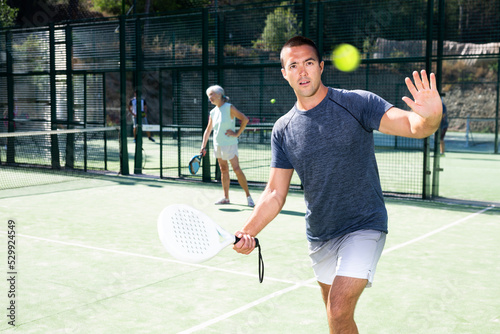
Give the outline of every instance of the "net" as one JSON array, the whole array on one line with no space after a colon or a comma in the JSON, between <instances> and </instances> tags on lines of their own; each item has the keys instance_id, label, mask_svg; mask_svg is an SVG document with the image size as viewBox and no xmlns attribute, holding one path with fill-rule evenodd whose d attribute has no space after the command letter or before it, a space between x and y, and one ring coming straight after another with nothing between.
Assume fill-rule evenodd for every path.
<instances>
[{"instance_id":1,"label":"net","mask_svg":"<svg viewBox=\"0 0 500 334\"><path fill-rule=\"evenodd\" d=\"M9 133L0 133L0 190L68 181L77 177L90 176L89 172L108 171L119 172L120 157L119 152L119 127L109 127L105 128L97 128L66 130L40 131Z\"/></svg>"}]
</instances>

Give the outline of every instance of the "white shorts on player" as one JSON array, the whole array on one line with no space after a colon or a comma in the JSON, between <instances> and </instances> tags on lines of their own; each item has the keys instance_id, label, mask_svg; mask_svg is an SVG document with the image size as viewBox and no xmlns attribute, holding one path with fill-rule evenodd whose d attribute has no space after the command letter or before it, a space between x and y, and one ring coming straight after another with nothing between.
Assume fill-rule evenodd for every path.
<instances>
[{"instance_id":1,"label":"white shorts on player","mask_svg":"<svg viewBox=\"0 0 500 334\"><path fill-rule=\"evenodd\" d=\"M340 237L325 241L313 242L309 242L309 255L312 261L312 266L318 282L331 285L336 275L363 279L368 279L367 287L371 287L375 273L377 264L383 250L386 238L386 234L382 232L374 230L359 230Z\"/></svg>"}]
</instances>

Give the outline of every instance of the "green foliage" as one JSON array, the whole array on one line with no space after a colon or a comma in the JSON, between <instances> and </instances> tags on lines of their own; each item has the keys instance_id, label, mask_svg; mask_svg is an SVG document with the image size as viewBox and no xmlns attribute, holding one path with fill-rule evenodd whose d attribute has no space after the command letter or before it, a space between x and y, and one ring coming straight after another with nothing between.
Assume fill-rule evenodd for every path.
<instances>
[{"instance_id":1,"label":"green foliage","mask_svg":"<svg viewBox=\"0 0 500 334\"><path fill-rule=\"evenodd\" d=\"M18 13L19 9L17 8L12 8L7 4L5 0L0 0L0 24L2 27L6 27L11 26L13 25Z\"/></svg>"},{"instance_id":2,"label":"green foliage","mask_svg":"<svg viewBox=\"0 0 500 334\"><path fill-rule=\"evenodd\" d=\"M265 27L260 39L252 41L254 48L258 48L270 51L279 51L285 42L292 37L300 34L301 32L302 23L298 22L297 15L292 12L291 8L285 8L281 7L275 9L272 13L268 14L265 24Z\"/></svg>"},{"instance_id":3,"label":"green foliage","mask_svg":"<svg viewBox=\"0 0 500 334\"><path fill-rule=\"evenodd\" d=\"M99 10L110 14L117 15L121 14L122 5L121 1L111 0L93 0L93 3L95 7ZM126 5L126 9L127 11L130 6L131 5Z\"/></svg>"},{"instance_id":4,"label":"green foliage","mask_svg":"<svg viewBox=\"0 0 500 334\"><path fill-rule=\"evenodd\" d=\"M42 64L44 59L43 54L41 50L43 50L45 45L44 41L34 34L30 34L24 41L22 44L13 44L13 49L17 52L24 57L24 61L32 64L36 64L34 70L42 70L43 68Z\"/></svg>"},{"instance_id":5,"label":"green foliage","mask_svg":"<svg viewBox=\"0 0 500 334\"><path fill-rule=\"evenodd\" d=\"M136 4L135 13L144 13L147 11L150 13L155 12L164 12L182 9L196 8L200 8L211 3L211 0L171 0L167 1L163 0L135 0ZM122 10L122 0L92 0L93 4L99 10L114 15L120 15ZM129 10L133 4L134 0L125 0L125 11Z\"/></svg>"}]
</instances>

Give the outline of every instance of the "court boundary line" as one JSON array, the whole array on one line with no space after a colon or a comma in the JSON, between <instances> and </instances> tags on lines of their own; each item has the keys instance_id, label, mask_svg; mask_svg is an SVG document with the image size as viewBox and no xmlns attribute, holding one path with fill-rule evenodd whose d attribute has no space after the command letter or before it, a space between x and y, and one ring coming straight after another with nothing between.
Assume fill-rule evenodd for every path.
<instances>
[{"instance_id":1,"label":"court boundary line","mask_svg":"<svg viewBox=\"0 0 500 334\"><path fill-rule=\"evenodd\" d=\"M17 236L36 240L59 244L75 247L85 248L85 249L101 251L111 253L133 257L143 258L151 260L158 260L164 262L174 263L206 270L223 272L236 275L256 278L260 278L257 274L253 274L237 271L211 266L203 265L201 264L184 262L172 259L129 252L103 248L101 247L90 246L82 244L51 239L23 234L18 233ZM265 276L265 279L276 282L295 285L301 283L272 277ZM4 231L0 231L1 234L8 234ZM308 287L317 288L311 285Z\"/></svg>"},{"instance_id":2,"label":"court boundary line","mask_svg":"<svg viewBox=\"0 0 500 334\"><path fill-rule=\"evenodd\" d=\"M283 289L277 292L275 292L240 307L236 309L192 327L177 334L190 334L206 328L209 326L219 322L239 313L245 311L273 298L295 290L300 287L313 282L315 278L297 284L294 286ZM408 241L390 248L386 250L383 254L386 254L429 237L461 223L465 221L481 214L493 208L494 207L488 207L483 209L458 220L452 223L448 224L414 239Z\"/></svg>"},{"instance_id":3,"label":"court boundary line","mask_svg":"<svg viewBox=\"0 0 500 334\"><path fill-rule=\"evenodd\" d=\"M316 278L312 278L307 280L297 283L291 286L278 291L272 293L258 299L252 302L242 306L234 310L224 314L200 324L178 333L179 334L189 334L206 328L211 325L219 322L249 309L253 307L261 304L267 301L276 297L280 296L304 286L307 286L317 280Z\"/></svg>"},{"instance_id":4,"label":"court boundary line","mask_svg":"<svg viewBox=\"0 0 500 334\"><path fill-rule=\"evenodd\" d=\"M488 207L481 210L460 219L456 221L441 227L437 229L427 233L421 236L403 243L392 247L382 252L382 255L393 251L409 245L419 241L427 238L433 235L443 231L459 224L465 221L481 214L489 210L495 208L493 207Z\"/></svg>"}]
</instances>

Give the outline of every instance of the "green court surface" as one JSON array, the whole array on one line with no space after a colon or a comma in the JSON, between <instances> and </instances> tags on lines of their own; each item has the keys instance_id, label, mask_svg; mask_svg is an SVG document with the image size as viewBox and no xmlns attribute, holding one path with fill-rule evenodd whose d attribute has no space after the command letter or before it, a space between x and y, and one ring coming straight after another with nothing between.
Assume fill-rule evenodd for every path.
<instances>
[{"instance_id":1,"label":"green court surface","mask_svg":"<svg viewBox=\"0 0 500 334\"><path fill-rule=\"evenodd\" d=\"M468 200L500 202L500 155L496 154L474 154L451 152L440 158L440 164L443 169L440 175L440 196L451 198L468 199Z\"/></svg>"},{"instance_id":2,"label":"green court surface","mask_svg":"<svg viewBox=\"0 0 500 334\"><path fill-rule=\"evenodd\" d=\"M304 217L305 207L301 192L291 192L281 214L259 235L265 264L265 277L263 284L258 283L257 255L242 256L229 247L207 262L195 265L178 262L166 253L157 237L156 220L161 210L169 204L185 203L202 210L230 232L241 227L252 210L245 205L244 191L234 185L231 190L232 205L216 206L211 204L222 196L221 185L152 180L115 176L96 179L77 179L59 184L0 191L2 263L5 278L12 269L7 268L9 219L16 232L15 298L8 297L11 286L7 279L2 280L0 301L3 312L0 331L26 333L328 333L324 306L308 259ZM373 287L364 292L357 306L356 319L361 333L500 333L500 251L500 208L493 206L473 206L417 200L387 198L390 231ZM15 301L15 327L8 324L8 306ZM254 199L258 199L262 188L251 189Z\"/></svg>"}]
</instances>

